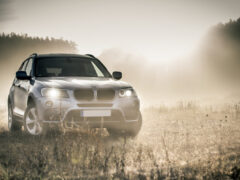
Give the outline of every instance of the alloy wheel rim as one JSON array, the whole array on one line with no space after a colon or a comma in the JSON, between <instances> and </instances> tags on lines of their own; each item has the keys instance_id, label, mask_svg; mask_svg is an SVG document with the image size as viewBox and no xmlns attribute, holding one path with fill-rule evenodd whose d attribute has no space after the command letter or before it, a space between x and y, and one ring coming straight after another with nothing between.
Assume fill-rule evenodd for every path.
<instances>
[{"instance_id":1,"label":"alloy wheel rim","mask_svg":"<svg viewBox=\"0 0 240 180\"><path fill-rule=\"evenodd\" d=\"M12 112L10 108L8 110L8 128L11 129L12 125Z\"/></svg>"},{"instance_id":2,"label":"alloy wheel rim","mask_svg":"<svg viewBox=\"0 0 240 180\"><path fill-rule=\"evenodd\" d=\"M26 118L26 127L28 132L33 135L38 135L42 133L42 128L41 124L38 120L36 112L36 109L35 108L31 108L28 112Z\"/></svg>"}]
</instances>

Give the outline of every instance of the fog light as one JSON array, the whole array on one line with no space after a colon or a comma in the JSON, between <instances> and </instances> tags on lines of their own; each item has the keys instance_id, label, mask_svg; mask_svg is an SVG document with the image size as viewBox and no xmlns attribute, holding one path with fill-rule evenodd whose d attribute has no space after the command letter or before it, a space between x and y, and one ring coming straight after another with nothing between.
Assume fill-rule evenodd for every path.
<instances>
[{"instance_id":1,"label":"fog light","mask_svg":"<svg viewBox=\"0 0 240 180\"><path fill-rule=\"evenodd\" d=\"M44 104L48 107L52 107L53 106L53 102L52 101L48 101Z\"/></svg>"}]
</instances>

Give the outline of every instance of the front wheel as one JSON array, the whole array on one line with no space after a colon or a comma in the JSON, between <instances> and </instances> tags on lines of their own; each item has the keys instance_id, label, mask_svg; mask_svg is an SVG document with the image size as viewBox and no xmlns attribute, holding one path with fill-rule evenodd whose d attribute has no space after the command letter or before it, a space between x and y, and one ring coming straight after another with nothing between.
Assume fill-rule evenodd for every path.
<instances>
[{"instance_id":1,"label":"front wheel","mask_svg":"<svg viewBox=\"0 0 240 180\"><path fill-rule=\"evenodd\" d=\"M34 106L31 106L27 107L24 118L24 129L28 134L36 136L39 135L43 134L44 128L43 129L43 124L39 121L36 108Z\"/></svg>"}]
</instances>

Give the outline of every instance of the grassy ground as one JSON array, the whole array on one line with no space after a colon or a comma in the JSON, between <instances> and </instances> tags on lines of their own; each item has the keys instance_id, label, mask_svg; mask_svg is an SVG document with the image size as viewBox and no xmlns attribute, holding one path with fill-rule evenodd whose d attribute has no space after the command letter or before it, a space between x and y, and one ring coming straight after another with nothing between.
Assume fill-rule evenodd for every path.
<instances>
[{"instance_id":1,"label":"grassy ground","mask_svg":"<svg viewBox=\"0 0 240 180\"><path fill-rule=\"evenodd\" d=\"M218 108L209 107L207 108L201 108L191 104L181 104L174 107L168 108L164 106L145 109L143 112L143 127L138 137L134 139L115 137L110 137L106 131L102 137L99 132L69 132L65 134L52 133L41 137L30 137L23 133L13 134L9 133L6 129L6 114L4 110L1 111L0 150L0 179L111 179L240 179L240 118L238 106L232 105L228 105Z\"/></svg>"}]
</instances>

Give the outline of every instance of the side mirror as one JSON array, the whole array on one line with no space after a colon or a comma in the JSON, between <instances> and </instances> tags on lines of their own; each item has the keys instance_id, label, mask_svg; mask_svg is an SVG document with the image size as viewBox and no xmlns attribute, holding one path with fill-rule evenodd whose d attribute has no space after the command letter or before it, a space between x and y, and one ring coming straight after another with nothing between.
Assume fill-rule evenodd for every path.
<instances>
[{"instance_id":1,"label":"side mirror","mask_svg":"<svg viewBox=\"0 0 240 180\"><path fill-rule=\"evenodd\" d=\"M120 80L122 77L122 72L116 71L115 70L112 74L113 78L117 80Z\"/></svg>"},{"instance_id":2,"label":"side mirror","mask_svg":"<svg viewBox=\"0 0 240 180\"><path fill-rule=\"evenodd\" d=\"M31 77L27 75L25 71L17 71L16 74L16 78L20 80L29 80Z\"/></svg>"}]
</instances>

